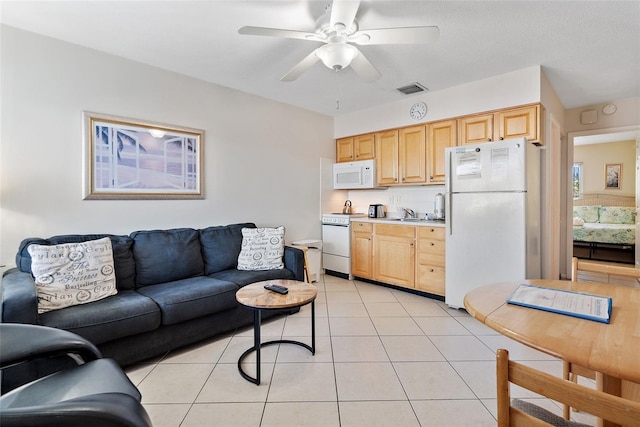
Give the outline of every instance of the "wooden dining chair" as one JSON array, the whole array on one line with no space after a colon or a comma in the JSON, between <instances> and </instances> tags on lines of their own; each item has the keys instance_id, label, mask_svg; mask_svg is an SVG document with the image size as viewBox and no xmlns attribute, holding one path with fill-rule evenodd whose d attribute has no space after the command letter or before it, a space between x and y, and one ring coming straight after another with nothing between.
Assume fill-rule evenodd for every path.
<instances>
[{"instance_id":1,"label":"wooden dining chair","mask_svg":"<svg viewBox=\"0 0 640 427\"><path fill-rule=\"evenodd\" d=\"M581 259L574 257L572 259L572 267L571 280L578 282L578 272L580 271L636 278L640 278L640 270L633 267L621 266L621 265ZM578 375L596 381L596 372L590 369L564 361L563 364L563 378L577 383ZM570 407L566 404L563 411L564 420L570 419Z\"/></svg>"},{"instance_id":2,"label":"wooden dining chair","mask_svg":"<svg viewBox=\"0 0 640 427\"><path fill-rule=\"evenodd\" d=\"M575 408L611 422L626 426L637 425L640 418L640 403L595 390L557 377L511 360L508 351L504 349L498 349L496 357L498 427L517 426L584 426L581 424L564 420L560 417L536 405L516 399L512 401L510 397L510 384L514 384L540 395Z\"/></svg>"}]
</instances>

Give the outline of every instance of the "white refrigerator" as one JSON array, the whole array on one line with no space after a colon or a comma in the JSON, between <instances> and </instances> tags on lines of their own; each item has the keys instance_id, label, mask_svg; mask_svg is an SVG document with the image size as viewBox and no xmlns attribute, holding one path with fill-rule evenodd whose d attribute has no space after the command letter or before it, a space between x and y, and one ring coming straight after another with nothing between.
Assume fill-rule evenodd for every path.
<instances>
[{"instance_id":1,"label":"white refrigerator","mask_svg":"<svg viewBox=\"0 0 640 427\"><path fill-rule=\"evenodd\" d=\"M541 266L540 243L540 150L523 137L495 142L446 148L446 165L445 203L446 221L446 285L445 304L455 308L464 308L464 295L478 286L500 282L539 278Z\"/></svg>"}]
</instances>

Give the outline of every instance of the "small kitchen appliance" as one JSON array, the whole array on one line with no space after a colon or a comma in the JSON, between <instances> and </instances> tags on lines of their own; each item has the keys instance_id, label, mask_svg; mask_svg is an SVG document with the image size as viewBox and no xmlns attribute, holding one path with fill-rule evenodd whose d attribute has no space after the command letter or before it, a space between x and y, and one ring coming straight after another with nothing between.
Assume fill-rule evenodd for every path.
<instances>
[{"instance_id":1,"label":"small kitchen appliance","mask_svg":"<svg viewBox=\"0 0 640 427\"><path fill-rule=\"evenodd\" d=\"M352 212L352 203L350 200L346 200L345 204L344 205L342 213L345 214L351 214Z\"/></svg>"},{"instance_id":2,"label":"small kitchen appliance","mask_svg":"<svg viewBox=\"0 0 640 427\"><path fill-rule=\"evenodd\" d=\"M434 219L439 220L444 220L445 218L445 202L444 195L441 193L437 193L434 200Z\"/></svg>"},{"instance_id":3,"label":"small kitchen appliance","mask_svg":"<svg viewBox=\"0 0 640 427\"><path fill-rule=\"evenodd\" d=\"M385 205L379 204L371 204L370 206L369 204L368 217L371 218L381 218L385 217L384 206Z\"/></svg>"}]
</instances>

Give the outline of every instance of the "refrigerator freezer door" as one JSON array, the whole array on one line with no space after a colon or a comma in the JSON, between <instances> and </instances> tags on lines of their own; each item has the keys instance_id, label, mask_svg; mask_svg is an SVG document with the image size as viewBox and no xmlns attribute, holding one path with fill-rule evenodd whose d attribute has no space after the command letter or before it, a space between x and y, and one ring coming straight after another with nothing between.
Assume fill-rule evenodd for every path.
<instances>
[{"instance_id":1,"label":"refrigerator freezer door","mask_svg":"<svg viewBox=\"0 0 640 427\"><path fill-rule=\"evenodd\" d=\"M447 170L447 191L455 193L466 192L509 191L526 191L526 151L532 148L523 137L504 141L447 148L450 154L447 158L449 162Z\"/></svg>"},{"instance_id":2,"label":"refrigerator freezer door","mask_svg":"<svg viewBox=\"0 0 640 427\"><path fill-rule=\"evenodd\" d=\"M451 195L447 220L449 224L446 239L446 290L445 303L452 307L462 308L465 294L475 288L486 284L525 279L526 271L526 248L525 207L526 193L465 193Z\"/></svg>"}]
</instances>

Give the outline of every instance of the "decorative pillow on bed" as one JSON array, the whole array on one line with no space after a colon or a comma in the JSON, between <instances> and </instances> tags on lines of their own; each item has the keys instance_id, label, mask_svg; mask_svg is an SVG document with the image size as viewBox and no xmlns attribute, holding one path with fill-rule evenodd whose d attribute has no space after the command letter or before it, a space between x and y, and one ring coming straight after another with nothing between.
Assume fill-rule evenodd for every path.
<instances>
[{"instance_id":1,"label":"decorative pillow on bed","mask_svg":"<svg viewBox=\"0 0 640 427\"><path fill-rule=\"evenodd\" d=\"M579 217L574 217L573 220L573 225L576 226L584 226L585 222L584 219L583 219Z\"/></svg>"},{"instance_id":2,"label":"decorative pillow on bed","mask_svg":"<svg viewBox=\"0 0 640 427\"><path fill-rule=\"evenodd\" d=\"M600 206L574 206L573 211L573 217L579 217L583 219L585 223L594 223L598 222L599 218L598 211Z\"/></svg>"},{"instance_id":3,"label":"decorative pillow on bed","mask_svg":"<svg viewBox=\"0 0 640 427\"><path fill-rule=\"evenodd\" d=\"M241 251L238 258L238 270L263 270L284 269L283 259L284 251L284 226L275 228L243 228L242 233L243 237Z\"/></svg>"},{"instance_id":4,"label":"decorative pillow on bed","mask_svg":"<svg viewBox=\"0 0 640 427\"><path fill-rule=\"evenodd\" d=\"M27 248L32 260L31 269L36 281L38 300L38 313L42 313L75 305L96 301L117 293L111 240L107 237L101 239L77 243L70 243L54 245L42 245L32 244Z\"/></svg>"},{"instance_id":5,"label":"decorative pillow on bed","mask_svg":"<svg viewBox=\"0 0 640 427\"><path fill-rule=\"evenodd\" d=\"M600 223L619 224L635 224L635 219L636 213L634 207L601 207L599 215Z\"/></svg>"}]
</instances>

